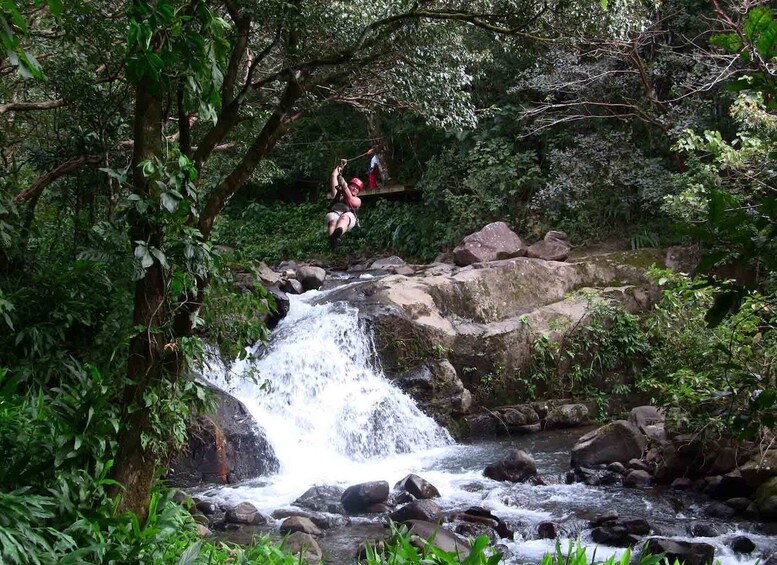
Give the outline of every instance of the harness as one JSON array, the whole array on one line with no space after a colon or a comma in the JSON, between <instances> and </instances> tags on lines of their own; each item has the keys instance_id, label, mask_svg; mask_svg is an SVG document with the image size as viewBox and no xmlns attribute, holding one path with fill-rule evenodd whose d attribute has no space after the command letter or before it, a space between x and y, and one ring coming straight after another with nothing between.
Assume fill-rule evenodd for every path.
<instances>
[{"instance_id":1,"label":"harness","mask_svg":"<svg viewBox=\"0 0 777 565\"><path fill-rule=\"evenodd\" d=\"M353 213L356 217L356 209L347 204L345 201L343 186L347 186L341 174L338 178L338 186L336 190L336 194L333 200L333 203L330 209L331 211L342 212L342 213L349 212ZM358 216L357 221L358 223Z\"/></svg>"}]
</instances>

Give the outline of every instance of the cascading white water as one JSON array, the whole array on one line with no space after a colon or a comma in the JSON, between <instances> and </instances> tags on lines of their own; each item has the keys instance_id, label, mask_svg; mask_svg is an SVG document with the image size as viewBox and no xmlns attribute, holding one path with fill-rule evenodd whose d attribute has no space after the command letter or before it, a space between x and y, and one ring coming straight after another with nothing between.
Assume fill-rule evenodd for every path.
<instances>
[{"instance_id":1,"label":"cascading white water","mask_svg":"<svg viewBox=\"0 0 777 565\"><path fill-rule=\"evenodd\" d=\"M411 398L390 384L374 363L374 347L369 333L359 321L357 309L342 303L313 305L298 297L293 297L291 311L276 330L266 350L256 349L258 360L237 362L229 371L230 377L207 375L213 382L241 400L263 428L280 462L280 476L294 475L312 482L345 478L343 472L401 454L416 452L453 443L448 433L420 411Z\"/></svg>"}]
</instances>

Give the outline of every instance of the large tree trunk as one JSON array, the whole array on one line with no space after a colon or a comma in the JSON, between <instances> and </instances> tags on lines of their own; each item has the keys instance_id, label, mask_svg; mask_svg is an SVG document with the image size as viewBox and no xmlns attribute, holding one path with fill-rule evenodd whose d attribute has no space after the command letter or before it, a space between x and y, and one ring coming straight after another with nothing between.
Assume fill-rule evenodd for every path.
<instances>
[{"instance_id":1,"label":"large tree trunk","mask_svg":"<svg viewBox=\"0 0 777 565\"><path fill-rule=\"evenodd\" d=\"M131 339L127 374L128 382L123 395L123 412L113 476L122 486L119 511L133 511L142 522L146 518L151 492L156 474L157 454L142 445L142 435L153 432L150 428L150 414L154 407L145 407L144 393L166 377L163 357L166 339L161 330L169 315L165 303L165 285L163 268L156 260L135 286L133 323L144 329ZM148 79L143 78L137 88L134 123L133 183L135 192L147 198L151 192L149 183L140 166L140 162L162 155L162 122L161 97ZM163 234L150 213L134 215L131 225L131 240L144 241L150 246L160 247Z\"/></svg>"}]
</instances>

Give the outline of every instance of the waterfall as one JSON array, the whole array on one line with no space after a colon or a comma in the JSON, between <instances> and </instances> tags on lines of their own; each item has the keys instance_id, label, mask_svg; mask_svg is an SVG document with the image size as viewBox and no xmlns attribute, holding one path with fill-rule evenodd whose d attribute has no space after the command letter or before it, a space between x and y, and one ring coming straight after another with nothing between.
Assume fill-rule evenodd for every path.
<instances>
[{"instance_id":1,"label":"waterfall","mask_svg":"<svg viewBox=\"0 0 777 565\"><path fill-rule=\"evenodd\" d=\"M279 460L281 476L292 474L310 480L327 480L347 469L351 471L398 455L423 451L453 443L450 435L430 418L422 413L409 396L390 384L375 361L375 349L370 333L360 320L356 309L344 303L310 304L308 295L315 299L317 293L308 293L305 298L292 296L291 311L275 330L268 345L255 347L253 360L236 362L228 371L228 378L220 371L206 375L212 382L241 400L264 430Z\"/></svg>"}]
</instances>

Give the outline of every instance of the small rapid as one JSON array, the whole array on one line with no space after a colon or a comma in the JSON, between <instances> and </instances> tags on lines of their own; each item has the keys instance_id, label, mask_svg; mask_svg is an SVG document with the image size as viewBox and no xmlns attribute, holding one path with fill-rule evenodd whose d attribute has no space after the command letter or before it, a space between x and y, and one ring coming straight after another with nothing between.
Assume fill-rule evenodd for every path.
<instances>
[{"instance_id":1,"label":"small rapid","mask_svg":"<svg viewBox=\"0 0 777 565\"><path fill-rule=\"evenodd\" d=\"M657 534L687 540L690 525L703 519L704 500L689 493L669 493L659 488L635 489L563 484L572 445L583 431L556 431L470 445L455 444L450 435L417 407L413 399L392 385L381 371L372 339L354 307L344 303L328 303L322 299L325 293L309 292L302 296L291 296L291 310L274 331L269 345L255 347L252 360L238 361L228 368L214 364L204 375L210 382L241 400L264 431L280 463L278 474L207 491L201 496L231 504L249 501L265 514L287 507L313 485L347 486L365 481L386 480L391 485L413 471L437 486L442 496L437 501L443 510L460 510L473 506L485 507L512 525L516 533L514 541L503 541L512 555L505 564L539 562L543 554L554 550L555 540L537 539L537 526L545 520L557 524L562 545L579 538L600 559L623 553L622 549L597 546L590 538L589 519L606 510L617 510L623 518L646 518ZM696 539L716 546L716 560L723 565L752 565L763 555L777 548L775 538L758 531L752 524L713 523L720 536ZM532 453L547 486L499 483L482 476L485 465L501 459L512 446ZM729 538L742 533L754 541L758 549L751 555L735 554L727 545ZM352 532L354 544L358 546L359 528ZM331 534L333 540L349 533Z\"/></svg>"}]
</instances>

